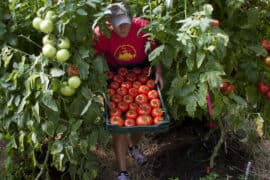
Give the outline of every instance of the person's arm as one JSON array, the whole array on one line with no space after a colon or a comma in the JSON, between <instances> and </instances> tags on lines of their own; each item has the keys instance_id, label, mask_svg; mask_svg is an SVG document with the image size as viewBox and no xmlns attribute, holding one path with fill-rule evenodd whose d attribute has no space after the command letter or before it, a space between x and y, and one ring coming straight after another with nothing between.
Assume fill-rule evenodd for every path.
<instances>
[{"instance_id":1,"label":"person's arm","mask_svg":"<svg viewBox=\"0 0 270 180\"><path fill-rule=\"evenodd\" d=\"M164 86L164 84L162 74L162 68L159 64L159 66L156 66L155 71L155 81L156 85L158 82L161 90L162 90Z\"/></svg>"}]
</instances>

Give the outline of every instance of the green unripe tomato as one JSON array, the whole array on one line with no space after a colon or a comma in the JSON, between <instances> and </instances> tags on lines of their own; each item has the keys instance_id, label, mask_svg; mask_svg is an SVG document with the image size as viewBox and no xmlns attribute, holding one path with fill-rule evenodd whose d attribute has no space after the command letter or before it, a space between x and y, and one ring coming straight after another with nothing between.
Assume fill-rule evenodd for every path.
<instances>
[{"instance_id":1,"label":"green unripe tomato","mask_svg":"<svg viewBox=\"0 0 270 180\"><path fill-rule=\"evenodd\" d=\"M67 85L65 85L60 88L60 93L65 96L70 96L74 95L76 91L75 88L73 88Z\"/></svg>"},{"instance_id":2,"label":"green unripe tomato","mask_svg":"<svg viewBox=\"0 0 270 180\"><path fill-rule=\"evenodd\" d=\"M81 85L81 81L79 77L77 76L73 76L69 78L68 81L68 85L71 87L76 89L77 88Z\"/></svg>"},{"instance_id":3,"label":"green unripe tomato","mask_svg":"<svg viewBox=\"0 0 270 180\"><path fill-rule=\"evenodd\" d=\"M52 58L55 57L56 53L56 49L53 45L49 44L47 44L43 46L42 51L43 55L48 58Z\"/></svg>"},{"instance_id":4,"label":"green unripe tomato","mask_svg":"<svg viewBox=\"0 0 270 180\"><path fill-rule=\"evenodd\" d=\"M63 62L67 61L70 57L71 56L70 52L66 49L61 49L59 50L58 50L56 54L56 58L59 62Z\"/></svg>"},{"instance_id":5,"label":"green unripe tomato","mask_svg":"<svg viewBox=\"0 0 270 180\"><path fill-rule=\"evenodd\" d=\"M62 49L66 49L70 48L70 40L68 38L64 37L65 38L60 38L58 41L58 47Z\"/></svg>"},{"instance_id":6,"label":"green unripe tomato","mask_svg":"<svg viewBox=\"0 0 270 180\"><path fill-rule=\"evenodd\" d=\"M45 18L45 19L49 20L54 21L54 20L56 17L56 15L54 11L50 10L46 13Z\"/></svg>"},{"instance_id":7,"label":"green unripe tomato","mask_svg":"<svg viewBox=\"0 0 270 180\"><path fill-rule=\"evenodd\" d=\"M35 17L32 22L32 25L35 29L40 30L40 25L43 20L41 20L43 19L39 17Z\"/></svg>"},{"instance_id":8,"label":"green unripe tomato","mask_svg":"<svg viewBox=\"0 0 270 180\"><path fill-rule=\"evenodd\" d=\"M54 28L54 25L52 21L50 20L44 19L46 20L43 20L40 24L40 28L41 32L48 34L52 32Z\"/></svg>"},{"instance_id":9,"label":"green unripe tomato","mask_svg":"<svg viewBox=\"0 0 270 180\"><path fill-rule=\"evenodd\" d=\"M56 40L54 36L52 35L47 34L47 35L44 36L42 40L43 45L48 44L50 44L54 46L56 44Z\"/></svg>"}]
</instances>

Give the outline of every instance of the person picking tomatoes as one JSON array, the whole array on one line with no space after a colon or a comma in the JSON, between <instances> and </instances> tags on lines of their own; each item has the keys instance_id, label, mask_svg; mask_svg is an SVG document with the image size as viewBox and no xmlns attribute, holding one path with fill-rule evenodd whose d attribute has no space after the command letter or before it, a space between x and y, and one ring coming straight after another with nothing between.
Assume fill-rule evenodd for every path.
<instances>
[{"instance_id":1,"label":"person picking tomatoes","mask_svg":"<svg viewBox=\"0 0 270 180\"><path fill-rule=\"evenodd\" d=\"M94 48L95 48L97 55L104 55L111 71L117 71L120 67L124 67L130 69L137 67L144 67L150 65L150 63L147 58L149 56L145 50L145 46L147 42L150 42L150 38L146 34L142 32L138 33L140 29L148 25L150 22L142 18L136 17L130 17L129 13L126 7L123 3L111 3L107 8L106 14L108 14L109 19L108 28L110 33L110 37L106 37L100 30L98 26L94 28L95 42ZM139 150L138 143L143 134L139 133L133 133L131 134L112 134L113 145L117 163L118 164L119 172L117 178L119 180L126 180L130 179L127 171L127 167L126 160L128 152L135 159L139 165L144 165L147 161L147 157ZM161 90L163 87L163 81L160 66L155 66L155 83L159 83ZM152 43L151 49L155 49L155 44Z\"/></svg>"}]
</instances>

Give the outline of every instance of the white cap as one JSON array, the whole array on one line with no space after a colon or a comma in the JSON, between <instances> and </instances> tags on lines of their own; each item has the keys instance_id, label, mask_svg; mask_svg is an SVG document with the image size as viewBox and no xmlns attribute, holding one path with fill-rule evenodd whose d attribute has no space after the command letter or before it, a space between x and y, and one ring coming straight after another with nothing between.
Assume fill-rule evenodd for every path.
<instances>
[{"instance_id":1,"label":"white cap","mask_svg":"<svg viewBox=\"0 0 270 180\"><path fill-rule=\"evenodd\" d=\"M131 24L131 18L129 16L127 11L125 7L122 3L114 3L110 5L107 8L106 14L108 14L110 16L112 24L115 26L118 26L125 23L130 24Z\"/></svg>"}]
</instances>

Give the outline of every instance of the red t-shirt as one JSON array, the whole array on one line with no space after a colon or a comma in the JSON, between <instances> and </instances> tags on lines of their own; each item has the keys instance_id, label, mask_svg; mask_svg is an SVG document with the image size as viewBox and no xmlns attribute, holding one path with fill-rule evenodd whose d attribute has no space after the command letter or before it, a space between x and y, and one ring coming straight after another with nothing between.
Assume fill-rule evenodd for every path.
<instances>
[{"instance_id":1,"label":"red t-shirt","mask_svg":"<svg viewBox=\"0 0 270 180\"><path fill-rule=\"evenodd\" d=\"M137 32L141 29L140 28L144 27L149 24L149 21L141 18L133 18L132 21L130 31L126 38L122 38L117 35L111 28L110 31L112 36L108 38L100 32L98 26L94 32L96 36L95 42L96 42L94 47L99 55L104 55L109 65L114 66L128 65L140 63L147 59L148 55L145 52L145 45L148 40L149 42L149 37L145 36L145 33L141 32L137 36ZM151 48L154 48L154 44Z\"/></svg>"}]
</instances>

